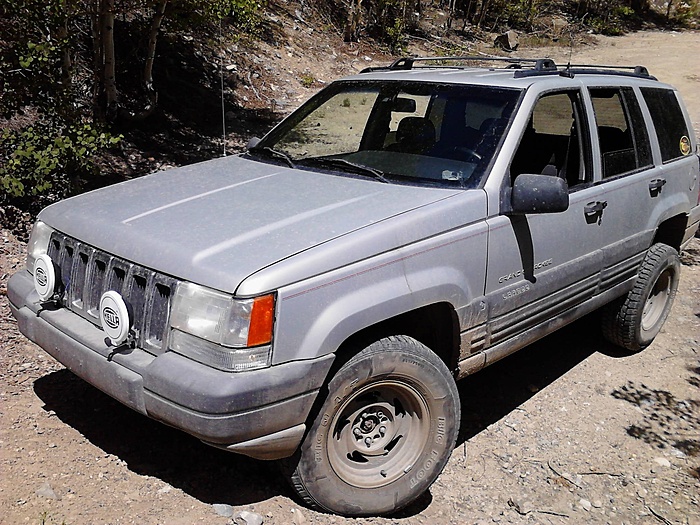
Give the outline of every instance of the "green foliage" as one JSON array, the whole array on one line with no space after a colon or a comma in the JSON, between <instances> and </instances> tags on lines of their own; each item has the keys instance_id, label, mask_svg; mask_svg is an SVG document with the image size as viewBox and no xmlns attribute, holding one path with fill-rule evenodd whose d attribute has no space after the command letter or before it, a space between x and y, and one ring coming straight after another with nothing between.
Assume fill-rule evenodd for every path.
<instances>
[{"instance_id":1,"label":"green foliage","mask_svg":"<svg viewBox=\"0 0 700 525\"><path fill-rule=\"evenodd\" d=\"M99 131L89 124L72 125L63 125L49 121L36 126L31 126L19 131L5 129L0 137L0 186L8 196L17 197L45 193L51 190L59 196L65 196L74 192L81 178L94 172L93 158L100 151L119 142L122 137Z\"/></svg>"},{"instance_id":2,"label":"green foliage","mask_svg":"<svg viewBox=\"0 0 700 525\"><path fill-rule=\"evenodd\" d=\"M309 74L305 74L301 76L300 81L301 85L306 88L309 88L313 86L316 80L315 79L313 75Z\"/></svg>"},{"instance_id":3,"label":"green foliage","mask_svg":"<svg viewBox=\"0 0 700 525\"><path fill-rule=\"evenodd\" d=\"M700 1L696 0L685 0L676 5L672 16L672 20L679 25L684 26L692 26L695 24L700 23Z\"/></svg>"},{"instance_id":4,"label":"green foliage","mask_svg":"<svg viewBox=\"0 0 700 525\"><path fill-rule=\"evenodd\" d=\"M255 33L261 26L263 19L263 11L267 4L267 0L175 0L168 15L176 27L183 29L191 29L192 25L200 25L220 20L226 19L239 31L245 33Z\"/></svg>"},{"instance_id":5,"label":"green foliage","mask_svg":"<svg viewBox=\"0 0 700 525\"><path fill-rule=\"evenodd\" d=\"M393 54L403 54L405 50L405 22L403 18L397 17L394 21L393 25L386 27L386 40Z\"/></svg>"}]
</instances>

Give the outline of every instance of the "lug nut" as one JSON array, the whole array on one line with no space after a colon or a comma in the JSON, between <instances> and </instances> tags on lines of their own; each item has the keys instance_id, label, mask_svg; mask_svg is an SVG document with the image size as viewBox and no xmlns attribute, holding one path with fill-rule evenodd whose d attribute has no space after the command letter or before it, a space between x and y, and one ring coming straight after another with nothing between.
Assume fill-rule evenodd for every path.
<instances>
[{"instance_id":1,"label":"lug nut","mask_svg":"<svg viewBox=\"0 0 700 525\"><path fill-rule=\"evenodd\" d=\"M370 437L366 437L368 438L365 438L365 443L368 448L370 447L372 443L372 439Z\"/></svg>"},{"instance_id":2,"label":"lug nut","mask_svg":"<svg viewBox=\"0 0 700 525\"><path fill-rule=\"evenodd\" d=\"M379 429L379 433L382 437L384 436L386 432L386 428L385 426L381 426Z\"/></svg>"}]
</instances>

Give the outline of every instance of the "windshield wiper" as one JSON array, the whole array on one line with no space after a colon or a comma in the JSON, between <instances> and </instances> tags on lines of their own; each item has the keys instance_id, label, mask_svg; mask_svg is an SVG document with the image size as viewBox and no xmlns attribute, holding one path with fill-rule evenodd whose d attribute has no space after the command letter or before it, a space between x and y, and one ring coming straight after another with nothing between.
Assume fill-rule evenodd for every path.
<instances>
[{"instance_id":1,"label":"windshield wiper","mask_svg":"<svg viewBox=\"0 0 700 525\"><path fill-rule=\"evenodd\" d=\"M247 151L254 153L263 154L275 158L284 160L290 168L297 168L290 156L285 153L266 146L255 146Z\"/></svg>"},{"instance_id":2,"label":"windshield wiper","mask_svg":"<svg viewBox=\"0 0 700 525\"><path fill-rule=\"evenodd\" d=\"M350 168L354 171L364 175L368 175L384 183L390 183L390 181L385 177L383 172L377 169L365 165L352 162L341 158L316 157L303 159L304 164L311 164L319 166L330 166L335 167Z\"/></svg>"}]
</instances>

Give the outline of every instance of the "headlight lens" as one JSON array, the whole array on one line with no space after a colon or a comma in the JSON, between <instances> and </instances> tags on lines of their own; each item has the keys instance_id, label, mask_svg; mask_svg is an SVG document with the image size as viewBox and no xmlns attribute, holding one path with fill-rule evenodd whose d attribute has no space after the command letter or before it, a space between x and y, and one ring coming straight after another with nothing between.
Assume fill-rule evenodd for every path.
<instances>
[{"instance_id":1,"label":"headlight lens","mask_svg":"<svg viewBox=\"0 0 700 525\"><path fill-rule=\"evenodd\" d=\"M50 227L41 221L36 221L34 224L27 247L27 255L26 268L33 274L36 258L40 255L47 253L51 235L54 230Z\"/></svg>"},{"instance_id":2,"label":"headlight lens","mask_svg":"<svg viewBox=\"0 0 700 525\"><path fill-rule=\"evenodd\" d=\"M173 350L200 362L225 370L239 371L269 366L274 315L275 298L274 294L248 299L236 299L226 294L191 283L180 283L173 300L170 323L172 328L169 347Z\"/></svg>"}]
</instances>

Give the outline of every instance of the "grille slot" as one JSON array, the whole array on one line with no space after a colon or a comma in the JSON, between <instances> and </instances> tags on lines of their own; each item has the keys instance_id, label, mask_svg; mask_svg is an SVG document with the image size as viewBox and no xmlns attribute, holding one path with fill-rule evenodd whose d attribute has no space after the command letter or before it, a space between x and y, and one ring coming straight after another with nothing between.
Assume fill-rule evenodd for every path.
<instances>
[{"instance_id":1,"label":"grille slot","mask_svg":"<svg viewBox=\"0 0 700 525\"><path fill-rule=\"evenodd\" d=\"M57 266L57 276L61 282L60 286L64 291L64 306L99 327L99 299L106 290L115 290L123 297L129 308L137 338L137 346L154 354L163 353L163 343L168 324L170 304L178 280L132 263L80 242L54 231L49 244L48 254Z\"/></svg>"}]
</instances>

